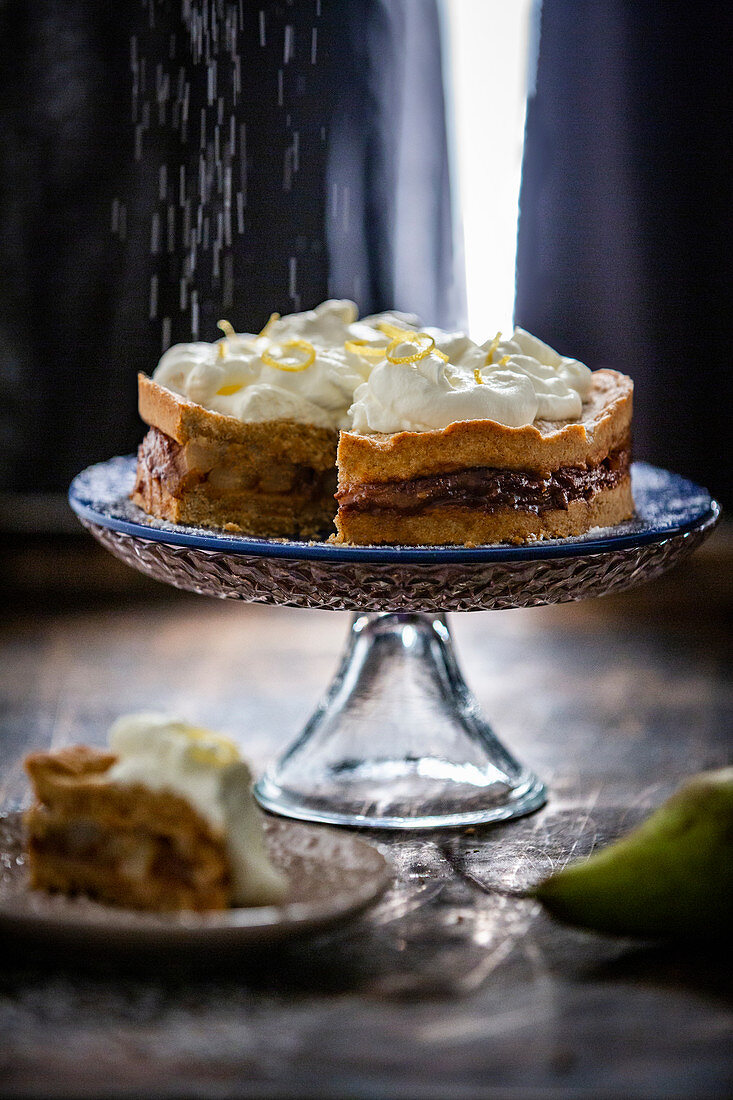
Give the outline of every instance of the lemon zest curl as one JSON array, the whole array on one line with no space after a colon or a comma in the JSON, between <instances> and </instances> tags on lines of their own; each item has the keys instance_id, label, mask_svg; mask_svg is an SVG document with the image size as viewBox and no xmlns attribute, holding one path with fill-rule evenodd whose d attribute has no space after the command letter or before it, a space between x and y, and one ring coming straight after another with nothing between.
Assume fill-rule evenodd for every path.
<instances>
[{"instance_id":1,"label":"lemon zest curl","mask_svg":"<svg viewBox=\"0 0 733 1100\"><path fill-rule=\"evenodd\" d=\"M387 348L385 353L388 361L395 364L410 364L420 361L429 355L435 346L435 340L425 332L409 333L409 337L404 334L394 338ZM414 353L403 356L397 356L393 353L399 346L404 344L416 346L418 350ZM427 345L423 341L428 341Z\"/></svg>"},{"instance_id":2,"label":"lemon zest curl","mask_svg":"<svg viewBox=\"0 0 733 1100\"><path fill-rule=\"evenodd\" d=\"M484 365L487 366L492 364L494 354L500 342L502 334L499 330L495 336L487 352L486 360Z\"/></svg>"},{"instance_id":3,"label":"lemon zest curl","mask_svg":"<svg viewBox=\"0 0 733 1100\"><path fill-rule=\"evenodd\" d=\"M240 759L240 754L235 744L228 738L197 727L186 729L186 737L192 743L188 751L191 758L197 762L206 765L222 768L235 763Z\"/></svg>"},{"instance_id":4,"label":"lemon zest curl","mask_svg":"<svg viewBox=\"0 0 733 1100\"><path fill-rule=\"evenodd\" d=\"M279 345L280 350L296 349L305 353L305 359L301 361L289 362L284 358L279 358L273 355L269 349L262 352L261 357L264 363L279 370L290 373L302 372L312 365L316 357L316 350L311 343L303 339L291 339Z\"/></svg>"},{"instance_id":5,"label":"lemon zest curl","mask_svg":"<svg viewBox=\"0 0 733 1100\"><path fill-rule=\"evenodd\" d=\"M376 328L388 336L393 340L399 337L407 337L415 335L415 331L411 329L405 329L386 321L381 321L376 324Z\"/></svg>"},{"instance_id":6,"label":"lemon zest curl","mask_svg":"<svg viewBox=\"0 0 733 1100\"><path fill-rule=\"evenodd\" d=\"M271 327L276 321L280 319L281 315L277 312L273 312L264 326L258 335L260 337L268 335L269 331Z\"/></svg>"},{"instance_id":7,"label":"lemon zest curl","mask_svg":"<svg viewBox=\"0 0 733 1100\"><path fill-rule=\"evenodd\" d=\"M349 352L359 355L365 358L380 358L385 355L386 345L379 346L371 345L367 341L359 339L351 339L344 342L344 349Z\"/></svg>"}]
</instances>

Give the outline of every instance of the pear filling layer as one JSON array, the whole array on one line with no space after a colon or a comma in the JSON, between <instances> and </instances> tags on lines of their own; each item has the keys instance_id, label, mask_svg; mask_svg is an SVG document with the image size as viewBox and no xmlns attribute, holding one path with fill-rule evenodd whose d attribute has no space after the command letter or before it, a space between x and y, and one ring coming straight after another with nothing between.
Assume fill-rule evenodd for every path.
<instances>
[{"instance_id":1,"label":"pear filling layer","mask_svg":"<svg viewBox=\"0 0 733 1100\"><path fill-rule=\"evenodd\" d=\"M336 476L335 470L319 471L311 467L283 460L280 464L261 466L251 462L238 462L231 454L233 448L208 440L180 444L156 428L150 428L138 450L138 461L150 478L162 484L171 495L175 496L203 483L207 484L211 496L222 496L244 492L251 493L296 495L301 501L318 501L326 494L331 495L335 487Z\"/></svg>"}]
</instances>

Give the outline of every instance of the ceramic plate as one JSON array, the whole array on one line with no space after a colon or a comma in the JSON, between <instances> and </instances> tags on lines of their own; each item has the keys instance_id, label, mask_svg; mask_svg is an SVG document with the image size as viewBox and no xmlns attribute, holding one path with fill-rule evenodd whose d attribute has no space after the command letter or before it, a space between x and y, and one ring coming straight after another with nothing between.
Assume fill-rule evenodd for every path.
<instances>
[{"instance_id":1,"label":"ceramic plate","mask_svg":"<svg viewBox=\"0 0 733 1100\"><path fill-rule=\"evenodd\" d=\"M290 898L280 907L237 908L200 914L188 911L174 914L147 913L110 907L82 897L70 898L29 889L23 846L21 813L0 816L0 931L15 932L48 943L112 949L149 948L214 949L245 947L315 932L354 917L375 902L390 884L392 873L389 864L375 847L349 833L292 821L266 818L266 838L272 861L287 874L290 884Z\"/></svg>"}]
</instances>

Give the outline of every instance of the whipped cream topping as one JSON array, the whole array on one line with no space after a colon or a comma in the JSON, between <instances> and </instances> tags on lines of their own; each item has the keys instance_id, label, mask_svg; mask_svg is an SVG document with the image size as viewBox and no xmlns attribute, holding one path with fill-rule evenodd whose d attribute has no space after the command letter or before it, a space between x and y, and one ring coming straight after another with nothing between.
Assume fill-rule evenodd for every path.
<instances>
[{"instance_id":1,"label":"whipped cream topping","mask_svg":"<svg viewBox=\"0 0 733 1100\"><path fill-rule=\"evenodd\" d=\"M420 431L441 428L456 421L480 419L489 419L512 424L531 423L536 405L532 384L527 378L505 371L493 372L490 382L481 385L476 382L472 374L432 353L412 364L404 365L384 360L374 368L368 381L357 388L350 411L354 430L364 434L372 432Z\"/></svg>"},{"instance_id":2,"label":"whipped cream topping","mask_svg":"<svg viewBox=\"0 0 733 1100\"><path fill-rule=\"evenodd\" d=\"M274 905L283 902L287 891L287 880L271 863L266 851L259 814L251 794L251 774L236 745L229 739L163 714L143 712L120 717L109 731L109 747L119 758L104 776L110 781L124 785L141 784L153 790L167 790L187 800L225 841L233 878L233 900L240 905Z\"/></svg>"},{"instance_id":3,"label":"whipped cream topping","mask_svg":"<svg viewBox=\"0 0 733 1100\"><path fill-rule=\"evenodd\" d=\"M494 339L478 346L465 333L448 333L428 327L424 331L435 341L435 347L414 362L396 363L386 357L375 364L366 380L356 390L350 412L353 429L359 433L435 430L460 420L489 419L514 428L530 424L536 419L563 420L578 418L591 383L591 372L583 363L566 358L521 328L516 328L509 340ZM393 348L390 358L406 357L411 345L407 336L404 344Z\"/></svg>"},{"instance_id":4,"label":"whipped cream topping","mask_svg":"<svg viewBox=\"0 0 733 1100\"><path fill-rule=\"evenodd\" d=\"M211 410L245 421L288 419L332 429L349 426L348 411L356 387L367 378L374 361L348 348L348 344L385 349L390 340L377 326L381 323L407 325L413 320L407 315L383 313L357 321L357 306L347 299L322 302L316 309L271 320L261 334L231 334L213 343L176 344L164 353L152 377L159 384Z\"/></svg>"},{"instance_id":5,"label":"whipped cream topping","mask_svg":"<svg viewBox=\"0 0 733 1100\"><path fill-rule=\"evenodd\" d=\"M176 344L163 355L153 375L154 381L209 409L245 421L287 419L331 429L350 428L360 433L435 430L459 420L488 419L517 428L538 419L563 421L580 417L592 374L584 364L566 357L519 327L505 340L499 335L479 346L463 332L448 333L436 328L424 329L435 345L427 352L417 336L417 317L392 311L357 319L357 306L349 300L330 300L309 311L271 319L260 335L230 333L214 343Z\"/></svg>"}]
</instances>

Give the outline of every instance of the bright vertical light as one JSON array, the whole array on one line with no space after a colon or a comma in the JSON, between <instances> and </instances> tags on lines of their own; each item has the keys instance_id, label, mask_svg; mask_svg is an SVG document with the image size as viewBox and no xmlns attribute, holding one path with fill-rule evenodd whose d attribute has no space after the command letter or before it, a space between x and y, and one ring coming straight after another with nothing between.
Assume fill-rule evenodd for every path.
<instances>
[{"instance_id":1,"label":"bright vertical light","mask_svg":"<svg viewBox=\"0 0 733 1100\"><path fill-rule=\"evenodd\" d=\"M446 0L454 123L454 152L464 241L468 326L470 334L480 342L500 330L511 330L514 304L518 209L527 89L528 41L532 0Z\"/></svg>"}]
</instances>

